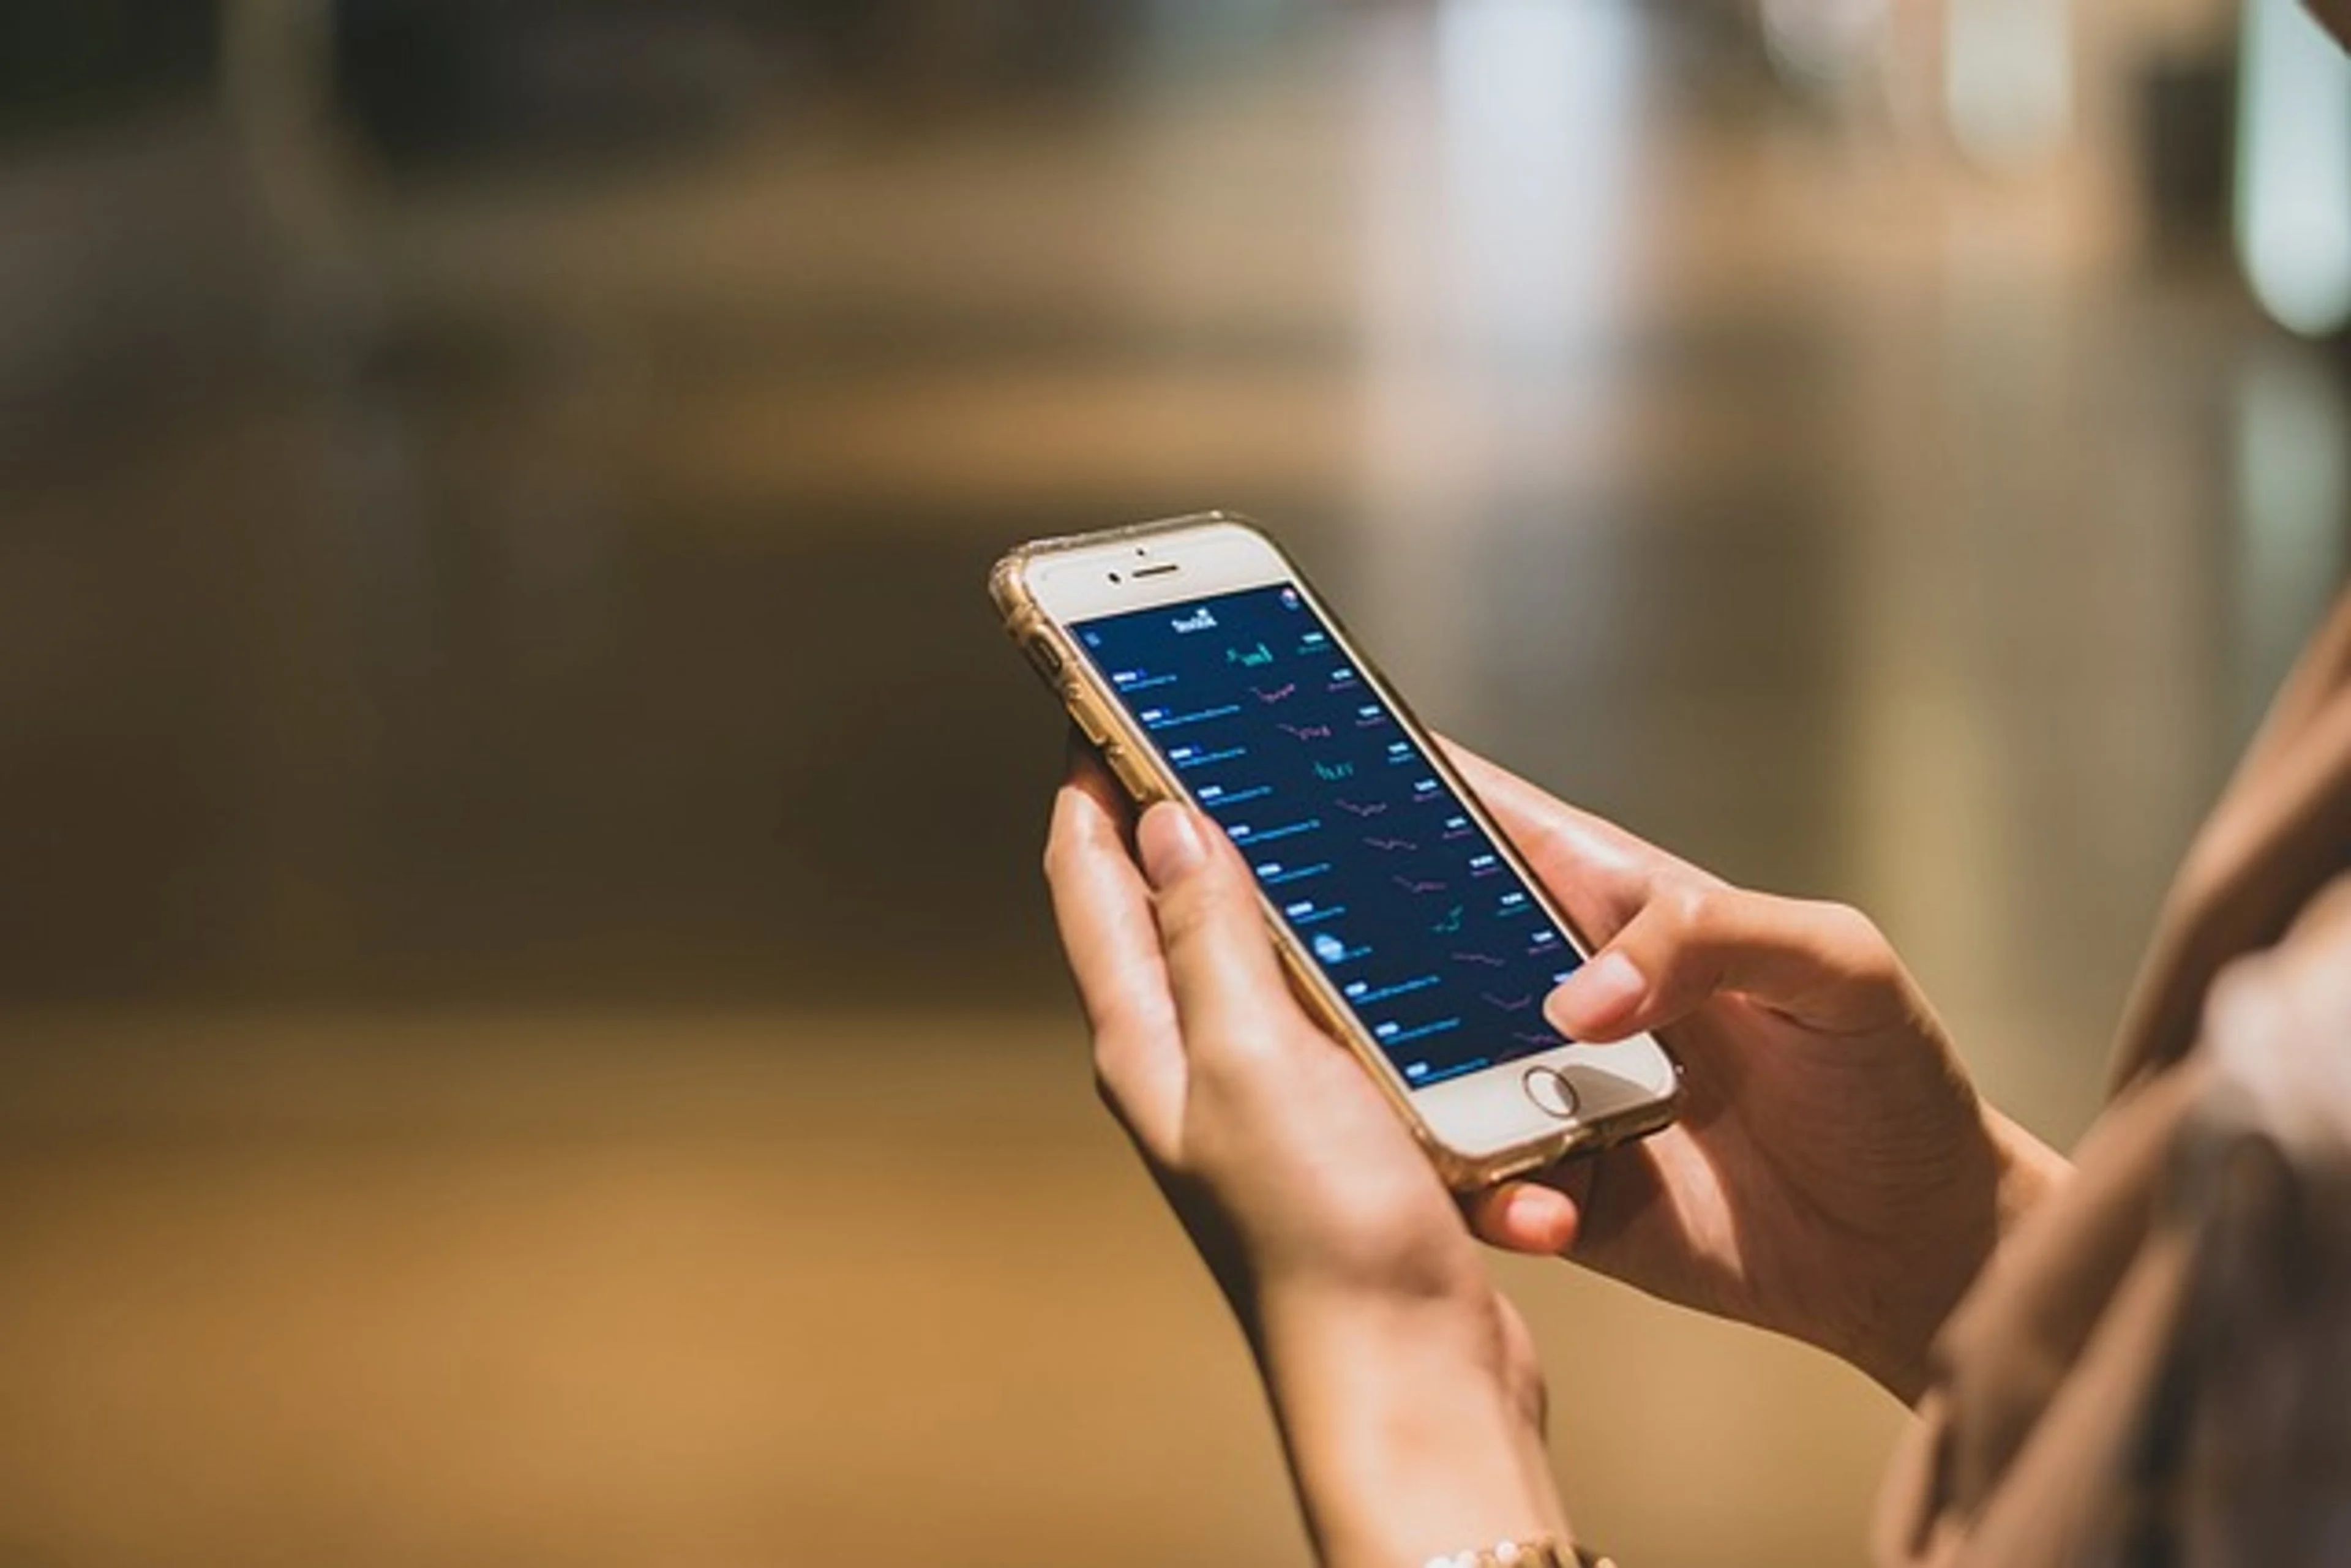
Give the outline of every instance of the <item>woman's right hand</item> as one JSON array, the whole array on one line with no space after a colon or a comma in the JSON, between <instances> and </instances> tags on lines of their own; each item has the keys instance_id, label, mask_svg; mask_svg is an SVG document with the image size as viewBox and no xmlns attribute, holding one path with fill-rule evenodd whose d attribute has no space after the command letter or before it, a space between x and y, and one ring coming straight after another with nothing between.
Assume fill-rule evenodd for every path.
<instances>
[{"instance_id":1,"label":"woman's right hand","mask_svg":"<svg viewBox=\"0 0 2351 1568\"><path fill-rule=\"evenodd\" d=\"M1596 945L1592 959L1547 999L1548 1019L1572 1039L1599 1042L1659 1030L1684 1068L1684 1098L1676 1124L1648 1139L1496 1188L1475 1201L1472 1218L1488 1240L1514 1250L1563 1254L1660 1297L1793 1336L1842 1355L1907 1402L1922 1390L1928 1343L2006 1228L2068 1171L2064 1160L1980 1102L1931 1009L1882 934L1854 909L1740 891L1455 747L1454 760L1586 939Z\"/></svg>"}]
</instances>

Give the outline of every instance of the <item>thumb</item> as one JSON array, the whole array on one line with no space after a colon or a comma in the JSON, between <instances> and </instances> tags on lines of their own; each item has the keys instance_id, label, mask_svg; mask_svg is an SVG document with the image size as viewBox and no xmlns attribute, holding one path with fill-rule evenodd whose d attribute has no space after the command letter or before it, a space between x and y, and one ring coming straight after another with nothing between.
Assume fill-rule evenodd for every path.
<instances>
[{"instance_id":1,"label":"thumb","mask_svg":"<svg viewBox=\"0 0 2351 1568\"><path fill-rule=\"evenodd\" d=\"M1151 886L1170 984L1187 1049L1245 1040L1264 1031L1268 1021L1294 1006L1273 950L1253 883L1238 854L1198 812L1178 802L1164 801L1147 810L1137 829L1137 852Z\"/></svg>"}]
</instances>

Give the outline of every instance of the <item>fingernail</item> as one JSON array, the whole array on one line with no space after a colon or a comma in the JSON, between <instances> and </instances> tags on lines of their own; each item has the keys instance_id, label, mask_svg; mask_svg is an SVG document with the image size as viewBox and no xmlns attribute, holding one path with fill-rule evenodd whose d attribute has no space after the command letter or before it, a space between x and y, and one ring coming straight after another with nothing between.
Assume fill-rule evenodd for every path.
<instances>
[{"instance_id":1,"label":"fingernail","mask_svg":"<svg viewBox=\"0 0 2351 1568\"><path fill-rule=\"evenodd\" d=\"M1570 1035L1603 1029L1629 1013L1646 993L1648 982L1631 960L1621 952L1605 952L1582 967L1551 994L1545 1004L1546 1014Z\"/></svg>"},{"instance_id":2,"label":"fingernail","mask_svg":"<svg viewBox=\"0 0 2351 1568\"><path fill-rule=\"evenodd\" d=\"M1165 888L1202 864L1207 852L1193 813L1178 803L1165 800L1149 809L1137 829L1137 845L1145 878L1155 889Z\"/></svg>"}]
</instances>

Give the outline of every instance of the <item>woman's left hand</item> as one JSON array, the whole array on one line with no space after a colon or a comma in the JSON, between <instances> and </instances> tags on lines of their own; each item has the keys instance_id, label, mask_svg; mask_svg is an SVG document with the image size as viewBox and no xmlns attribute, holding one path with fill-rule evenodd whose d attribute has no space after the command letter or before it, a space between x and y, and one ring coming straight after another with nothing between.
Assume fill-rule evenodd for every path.
<instances>
[{"instance_id":1,"label":"woman's left hand","mask_svg":"<svg viewBox=\"0 0 2351 1568\"><path fill-rule=\"evenodd\" d=\"M1165 802L1144 815L1127 849L1131 813L1101 765L1081 755L1058 797L1045 864L1059 927L1093 1035L1097 1082L1229 1300L1259 1361L1324 1561L1400 1561L1510 1536L1563 1532L1541 1439L1542 1383L1521 1321L1493 1287L1458 1205L1364 1068L1309 1019L1286 985L1246 865L1221 832L1188 807Z\"/></svg>"}]
</instances>

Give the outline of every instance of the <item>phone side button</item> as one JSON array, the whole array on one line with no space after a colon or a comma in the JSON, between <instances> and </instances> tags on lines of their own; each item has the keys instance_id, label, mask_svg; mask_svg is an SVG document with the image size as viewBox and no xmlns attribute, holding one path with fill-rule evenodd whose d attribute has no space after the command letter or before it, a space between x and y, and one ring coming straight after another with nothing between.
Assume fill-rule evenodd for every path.
<instances>
[{"instance_id":1,"label":"phone side button","mask_svg":"<svg viewBox=\"0 0 2351 1568\"><path fill-rule=\"evenodd\" d=\"M1139 801L1152 801L1160 794L1126 749L1115 741L1102 745L1101 754L1104 761L1131 796Z\"/></svg>"},{"instance_id":2,"label":"phone side button","mask_svg":"<svg viewBox=\"0 0 2351 1568\"><path fill-rule=\"evenodd\" d=\"M1099 717L1090 696L1082 688L1072 683L1061 687L1065 705L1074 723L1089 741L1098 747L1110 744L1111 732L1108 726Z\"/></svg>"},{"instance_id":3,"label":"phone side button","mask_svg":"<svg viewBox=\"0 0 2351 1568\"><path fill-rule=\"evenodd\" d=\"M1022 646L1030 662L1048 683L1057 683L1064 669L1064 660L1050 637L1043 632L1033 632L1024 639Z\"/></svg>"},{"instance_id":4,"label":"phone side button","mask_svg":"<svg viewBox=\"0 0 2351 1568\"><path fill-rule=\"evenodd\" d=\"M1522 1075L1522 1087L1529 1099L1546 1114L1562 1121L1573 1118L1577 1113L1580 1100L1572 1083L1555 1068L1537 1067L1529 1070Z\"/></svg>"}]
</instances>

